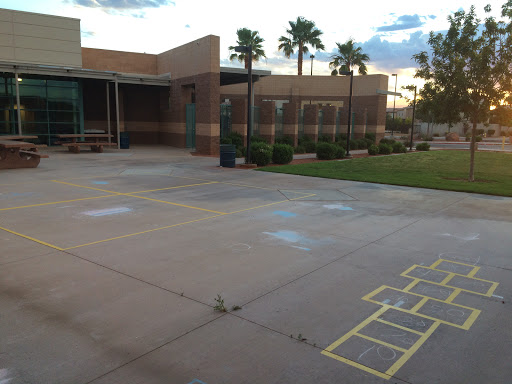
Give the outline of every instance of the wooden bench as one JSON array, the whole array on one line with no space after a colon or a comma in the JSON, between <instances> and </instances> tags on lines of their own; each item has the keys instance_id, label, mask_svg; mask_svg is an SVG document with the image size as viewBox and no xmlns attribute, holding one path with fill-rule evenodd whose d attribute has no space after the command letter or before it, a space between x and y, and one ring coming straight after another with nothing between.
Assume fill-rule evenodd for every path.
<instances>
[{"instance_id":1,"label":"wooden bench","mask_svg":"<svg viewBox=\"0 0 512 384\"><path fill-rule=\"evenodd\" d=\"M36 152L35 144L26 142L10 140L0 140L0 169L29 168L34 168L38 166L41 158L47 158L50 156Z\"/></svg>"},{"instance_id":2,"label":"wooden bench","mask_svg":"<svg viewBox=\"0 0 512 384\"><path fill-rule=\"evenodd\" d=\"M0 135L0 140L26 141L28 140L39 139L39 137L38 136L26 135ZM38 148L43 148L48 146L45 144L34 144L34 151L38 152Z\"/></svg>"},{"instance_id":3,"label":"wooden bench","mask_svg":"<svg viewBox=\"0 0 512 384\"><path fill-rule=\"evenodd\" d=\"M61 134L56 136L61 139L70 139L70 142L64 142L60 141L59 144L65 147L68 147L68 151L75 153L80 153L81 146L90 146L92 152L103 153L103 146L117 146L117 143L113 143L100 140L107 138L112 138L114 135L106 134ZM77 141L77 139L85 139L85 141Z\"/></svg>"}]
</instances>

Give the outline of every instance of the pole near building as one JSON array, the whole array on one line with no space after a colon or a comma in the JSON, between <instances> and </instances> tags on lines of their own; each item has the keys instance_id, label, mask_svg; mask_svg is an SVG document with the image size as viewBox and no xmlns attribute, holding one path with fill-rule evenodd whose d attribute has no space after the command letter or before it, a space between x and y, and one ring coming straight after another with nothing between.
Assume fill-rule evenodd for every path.
<instances>
[{"instance_id":1,"label":"pole near building","mask_svg":"<svg viewBox=\"0 0 512 384\"><path fill-rule=\"evenodd\" d=\"M395 109L396 97L397 79L397 74L393 74L391 75L395 77L395 90L393 111L393 122L391 126L391 136L393 136L393 131L395 120Z\"/></svg>"},{"instance_id":2,"label":"pole near building","mask_svg":"<svg viewBox=\"0 0 512 384\"><path fill-rule=\"evenodd\" d=\"M410 149L412 152L413 142L413 134L414 128L415 114L416 98L417 86L414 87L414 91L413 110L412 121L411 132L410 145Z\"/></svg>"},{"instance_id":3,"label":"pole near building","mask_svg":"<svg viewBox=\"0 0 512 384\"><path fill-rule=\"evenodd\" d=\"M109 87L109 81L107 81L106 84L106 92L107 112L107 131L110 136L111 133L110 112L110 102ZM109 135L108 140L108 142L111 143L111 138Z\"/></svg>"},{"instance_id":4,"label":"pole near building","mask_svg":"<svg viewBox=\"0 0 512 384\"><path fill-rule=\"evenodd\" d=\"M116 75L114 75L115 77L115 88L116 108L116 116L117 122L116 120L117 126L117 146L119 150L120 148L120 125L119 106L119 94L118 79Z\"/></svg>"},{"instance_id":5,"label":"pole near building","mask_svg":"<svg viewBox=\"0 0 512 384\"><path fill-rule=\"evenodd\" d=\"M19 86L19 80L18 71L16 67L15 68L15 79L16 95L17 107L18 127L18 134L22 136L22 129L21 114L21 110Z\"/></svg>"},{"instance_id":6,"label":"pole near building","mask_svg":"<svg viewBox=\"0 0 512 384\"><path fill-rule=\"evenodd\" d=\"M352 107L352 100L353 80L353 70L349 71L345 71L339 72L342 76L343 75L347 76L350 75L350 81L349 102L349 107L348 116L347 131L346 156L347 158L351 157L350 152L350 141L351 129Z\"/></svg>"},{"instance_id":7,"label":"pole near building","mask_svg":"<svg viewBox=\"0 0 512 384\"><path fill-rule=\"evenodd\" d=\"M235 52L244 53L248 56L248 101L247 106L248 110L247 117L247 143L246 160L246 164L250 164L251 159L250 148L250 141L252 129L252 45L247 46L239 46L235 47Z\"/></svg>"}]
</instances>

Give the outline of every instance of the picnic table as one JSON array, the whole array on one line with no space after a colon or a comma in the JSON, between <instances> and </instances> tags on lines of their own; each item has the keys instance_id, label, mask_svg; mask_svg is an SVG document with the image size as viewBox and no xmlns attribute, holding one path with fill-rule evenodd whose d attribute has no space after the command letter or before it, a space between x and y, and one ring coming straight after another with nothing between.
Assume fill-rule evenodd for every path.
<instances>
[{"instance_id":1,"label":"picnic table","mask_svg":"<svg viewBox=\"0 0 512 384\"><path fill-rule=\"evenodd\" d=\"M20 141L37 139L40 137L33 135L0 135L0 140L22 140ZM37 152L39 148L46 147L46 144L34 144L35 148L34 151Z\"/></svg>"},{"instance_id":2,"label":"picnic table","mask_svg":"<svg viewBox=\"0 0 512 384\"><path fill-rule=\"evenodd\" d=\"M58 134L57 137L61 139L69 139L72 141L66 142L60 141L59 144L68 147L69 151L75 153L80 153L81 146L91 146L91 151L101 153L103 152L103 146L117 146L117 143L110 143L104 139L114 137L110 134ZM85 139L85 141L78 141L78 139Z\"/></svg>"},{"instance_id":3,"label":"picnic table","mask_svg":"<svg viewBox=\"0 0 512 384\"><path fill-rule=\"evenodd\" d=\"M48 158L48 155L39 153L35 144L27 142L11 140L0 140L0 169L27 168L34 168L38 166L41 158Z\"/></svg>"}]
</instances>

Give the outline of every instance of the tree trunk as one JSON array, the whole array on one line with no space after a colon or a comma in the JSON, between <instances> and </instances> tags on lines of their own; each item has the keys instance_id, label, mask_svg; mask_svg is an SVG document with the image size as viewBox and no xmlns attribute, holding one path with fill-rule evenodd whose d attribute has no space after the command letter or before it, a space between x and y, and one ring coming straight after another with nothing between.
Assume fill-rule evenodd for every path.
<instances>
[{"instance_id":1,"label":"tree trunk","mask_svg":"<svg viewBox=\"0 0 512 384\"><path fill-rule=\"evenodd\" d=\"M474 182L474 161L476 145L477 120L477 116L474 116L473 119L472 134L470 148L470 162L469 179L467 179L471 182Z\"/></svg>"},{"instance_id":2,"label":"tree trunk","mask_svg":"<svg viewBox=\"0 0 512 384\"><path fill-rule=\"evenodd\" d=\"M248 55L246 54L244 58L245 69L248 69L249 63L248 59Z\"/></svg>"},{"instance_id":3,"label":"tree trunk","mask_svg":"<svg viewBox=\"0 0 512 384\"><path fill-rule=\"evenodd\" d=\"M298 75L301 76L302 74L303 55L303 42L301 41L299 41L299 45L298 50L299 50L298 55Z\"/></svg>"}]
</instances>

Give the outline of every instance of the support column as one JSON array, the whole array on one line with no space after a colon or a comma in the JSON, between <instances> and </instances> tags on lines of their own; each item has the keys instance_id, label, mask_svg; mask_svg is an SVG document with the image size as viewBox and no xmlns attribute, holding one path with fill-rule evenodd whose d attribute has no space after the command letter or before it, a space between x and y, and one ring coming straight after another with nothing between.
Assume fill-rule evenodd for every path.
<instances>
[{"instance_id":1,"label":"support column","mask_svg":"<svg viewBox=\"0 0 512 384\"><path fill-rule=\"evenodd\" d=\"M336 141L335 140L336 130L336 107L332 106L322 107L323 113L323 119L322 134L329 137L332 142Z\"/></svg>"},{"instance_id":2,"label":"support column","mask_svg":"<svg viewBox=\"0 0 512 384\"><path fill-rule=\"evenodd\" d=\"M292 139L293 145L295 148L298 144L298 109L299 104L295 102L291 102L283 104L284 110L283 117L284 121L283 128L283 135Z\"/></svg>"},{"instance_id":3,"label":"support column","mask_svg":"<svg viewBox=\"0 0 512 384\"><path fill-rule=\"evenodd\" d=\"M195 93L196 115L196 152L201 154L214 155L218 155L220 150L220 105L219 101L220 87L220 71L195 76Z\"/></svg>"},{"instance_id":4,"label":"support column","mask_svg":"<svg viewBox=\"0 0 512 384\"><path fill-rule=\"evenodd\" d=\"M117 126L116 124L117 134L117 148L120 149L120 121L119 102L119 93L118 80L116 75L115 77L115 88L116 108L116 120Z\"/></svg>"},{"instance_id":5,"label":"support column","mask_svg":"<svg viewBox=\"0 0 512 384\"><path fill-rule=\"evenodd\" d=\"M107 131L109 135L111 134L111 130L110 113L110 102L109 87L109 83L107 80L106 85L106 94L107 114ZM109 137L108 140L109 143L111 143L111 137Z\"/></svg>"},{"instance_id":6,"label":"support column","mask_svg":"<svg viewBox=\"0 0 512 384\"><path fill-rule=\"evenodd\" d=\"M275 138L275 101L265 101L261 103L260 112L260 135L265 139L271 144L274 144Z\"/></svg>"},{"instance_id":7,"label":"support column","mask_svg":"<svg viewBox=\"0 0 512 384\"><path fill-rule=\"evenodd\" d=\"M318 142L318 124L319 106L316 104L304 104L304 135L310 137L313 141Z\"/></svg>"},{"instance_id":8,"label":"support column","mask_svg":"<svg viewBox=\"0 0 512 384\"><path fill-rule=\"evenodd\" d=\"M247 135L247 114L248 110L247 105L247 99L231 99L232 123L232 131L238 133L242 135L243 139L244 146L246 145Z\"/></svg>"},{"instance_id":9,"label":"support column","mask_svg":"<svg viewBox=\"0 0 512 384\"><path fill-rule=\"evenodd\" d=\"M22 129L21 114L21 110L20 105L21 107L20 101L19 82L18 72L16 68L15 70L15 81L16 93L17 107L18 127L18 134L22 136Z\"/></svg>"}]
</instances>

